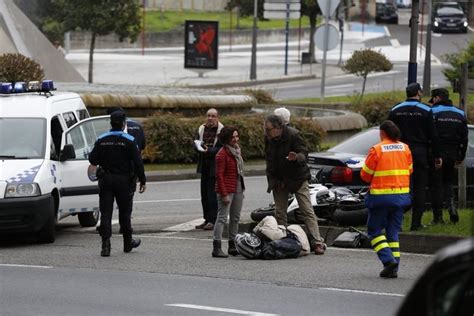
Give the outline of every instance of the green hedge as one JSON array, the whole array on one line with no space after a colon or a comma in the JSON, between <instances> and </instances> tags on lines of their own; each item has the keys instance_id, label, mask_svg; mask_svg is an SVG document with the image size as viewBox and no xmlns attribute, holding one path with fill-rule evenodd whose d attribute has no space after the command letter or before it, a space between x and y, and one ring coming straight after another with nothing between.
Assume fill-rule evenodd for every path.
<instances>
[{"instance_id":1,"label":"green hedge","mask_svg":"<svg viewBox=\"0 0 474 316\"><path fill-rule=\"evenodd\" d=\"M379 126L382 122L388 118L389 112L394 105L403 101L395 95L379 95L372 97L367 97L359 103L356 103L352 105L351 109L356 112L364 116L367 120L369 126Z\"/></svg>"},{"instance_id":2,"label":"green hedge","mask_svg":"<svg viewBox=\"0 0 474 316\"><path fill-rule=\"evenodd\" d=\"M152 162L169 163L184 163L195 162L197 158L197 154L193 146L193 141L197 134L197 129L206 119L201 117L193 118L186 118L177 114L159 114L148 118L144 123L144 127L147 145L144 153L144 158ZM244 159L260 159L264 157L264 138L263 129L264 115L260 114L252 114L250 115L237 115L221 116L220 120L225 125L232 125L236 126L240 134L240 141L243 153ZM324 132L317 122L306 119L292 118L292 123L302 134L308 146L309 151L316 151L324 135Z\"/></svg>"}]
</instances>

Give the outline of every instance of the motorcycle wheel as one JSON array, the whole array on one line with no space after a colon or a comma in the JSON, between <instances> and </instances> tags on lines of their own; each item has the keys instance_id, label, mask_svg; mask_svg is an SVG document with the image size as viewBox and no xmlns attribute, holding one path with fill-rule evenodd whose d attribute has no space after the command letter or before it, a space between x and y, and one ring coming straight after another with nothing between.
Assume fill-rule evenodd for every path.
<instances>
[{"instance_id":1,"label":"motorcycle wheel","mask_svg":"<svg viewBox=\"0 0 474 316\"><path fill-rule=\"evenodd\" d=\"M366 225L368 216L368 209L364 208L356 210L353 209L349 210L338 208L334 211L333 220L340 225L349 226L355 226Z\"/></svg>"},{"instance_id":2,"label":"motorcycle wheel","mask_svg":"<svg viewBox=\"0 0 474 316\"><path fill-rule=\"evenodd\" d=\"M267 216L274 216L274 212L275 210L274 206L267 206L269 207L264 207L253 210L250 214L251 219L255 221L259 222L264 218Z\"/></svg>"}]
</instances>

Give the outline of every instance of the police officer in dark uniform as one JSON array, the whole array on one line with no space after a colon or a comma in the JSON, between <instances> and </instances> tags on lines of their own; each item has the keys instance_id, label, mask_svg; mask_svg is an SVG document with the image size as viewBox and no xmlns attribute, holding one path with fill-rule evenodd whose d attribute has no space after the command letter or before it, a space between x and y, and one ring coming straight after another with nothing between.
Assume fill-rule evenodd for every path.
<instances>
[{"instance_id":1,"label":"police officer in dark uniform","mask_svg":"<svg viewBox=\"0 0 474 316\"><path fill-rule=\"evenodd\" d=\"M422 226L421 222L423 213L425 209L426 195L426 187L428 183L430 163L434 157L436 168L440 168L442 163L439 153L438 140L431 108L427 105L421 102L423 94L420 84L416 83L411 83L406 88L407 100L394 106L391 110L388 119L392 121L397 125L401 132L401 141L409 145L413 159L413 172L411 178L412 208L412 215L411 230L419 230Z\"/></svg>"},{"instance_id":2,"label":"police officer in dark uniform","mask_svg":"<svg viewBox=\"0 0 474 316\"><path fill-rule=\"evenodd\" d=\"M126 127L125 129L126 133L131 135L134 137L139 149L140 149L141 153L145 148L146 147L145 136L143 128L138 122L134 121L127 117L126 120ZM116 111L121 111L125 113L126 115L126 112L120 107L112 107L108 109L107 109L106 113L109 115Z\"/></svg>"},{"instance_id":3,"label":"police officer in dark uniform","mask_svg":"<svg viewBox=\"0 0 474 316\"><path fill-rule=\"evenodd\" d=\"M110 120L112 129L100 136L96 142L92 151L89 156L89 162L93 165L98 167L99 191L101 218L101 223L99 228L99 232L102 238L102 245L101 256L110 256L111 247L110 240L112 233L111 225L114 197L116 201L119 209L119 221L123 236L123 248L124 252L129 252L140 245L140 239L133 239L132 234L130 205L136 185L135 178L137 176L140 182L139 193L143 193L146 188L146 181L142 159L133 136L123 132L126 118L125 113L121 111L116 111L111 114Z\"/></svg>"},{"instance_id":4,"label":"police officer in dark uniform","mask_svg":"<svg viewBox=\"0 0 474 316\"><path fill-rule=\"evenodd\" d=\"M451 223L455 223L459 221L458 215L454 201L453 185L455 180L455 167L461 164L465 157L468 143L468 130L466 117L464 111L453 106L452 102L449 98L449 93L444 87L432 90L429 102L433 104L432 109L439 140L439 147L443 163L440 169L432 169L431 180L431 188L433 215L433 224L440 224L444 223L442 215L443 197L447 203Z\"/></svg>"},{"instance_id":5,"label":"police officer in dark uniform","mask_svg":"<svg viewBox=\"0 0 474 316\"><path fill-rule=\"evenodd\" d=\"M145 140L145 136L143 128L140 124L134 121L127 117L126 120L126 126L124 130L127 134L131 135L134 137L141 154L145 148L146 144ZM107 109L106 113L109 115L116 111L120 111L126 114L123 108L115 106ZM130 215L133 211L133 196L135 192L135 188L132 193L130 205ZM122 228L120 228L119 232L122 233Z\"/></svg>"}]
</instances>

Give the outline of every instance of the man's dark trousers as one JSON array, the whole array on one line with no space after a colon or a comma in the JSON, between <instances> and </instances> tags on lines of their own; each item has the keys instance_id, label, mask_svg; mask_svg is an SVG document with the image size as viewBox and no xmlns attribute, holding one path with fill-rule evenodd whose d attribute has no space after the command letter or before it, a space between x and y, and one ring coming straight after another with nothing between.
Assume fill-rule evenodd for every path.
<instances>
[{"instance_id":1,"label":"man's dark trousers","mask_svg":"<svg viewBox=\"0 0 474 316\"><path fill-rule=\"evenodd\" d=\"M111 237L112 233L112 229L111 225L113 210L114 197L119 209L119 222L123 236L131 237L132 233L131 220L131 209L130 205L133 192L130 183L130 176L123 174L109 174L102 177L99 181L99 191L101 219L99 230L102 239L107 239Z\"/></svg>"},{"instance_id":2,"label":"man's dark trousers","mask_svg":"<svg viewBox=\"0 0 474 316\"><path fill-rule=\"evenodd\" d=\"M217 216L217 209L218 207L217 202L217 198L215 190L215 177L213 162L209 160L203 160L201 172L201 199L203 211L203 215L205 222L215 224Z\"/></svg>"},{"instance_id":3,"label":"man's dark trousers","mask_svg":"<svg viewBox=\"0 0 474 316\"><path fill-rule=\"evenodd\" d=\"M409 146L412 152L413 162L413 172L411 176L412 209L412 216L411 229L415 230L421 227L421 220L425 209L426 197L426 188L428 183L429 173L429 148L422 146Z\"/></svg>"},{"instance_id":4,"label":"man's dark trousers","mask_svg":"<svg viewBox=\"0 0 474 316\"><path fill-rule=\"evenodd\" d=\"M432 199L431 198L432 203L434 222L438 222L442 221L442 216L443 202L447 200L449 207L453 207L453 203L454 194L453 187L455 179L455 171L456 151L454 151L450 154L446 154L442 155L443 162L442 167L438 170L432 170L431 179L431 194L433 194Z\"/></svg>"}]
</instances>

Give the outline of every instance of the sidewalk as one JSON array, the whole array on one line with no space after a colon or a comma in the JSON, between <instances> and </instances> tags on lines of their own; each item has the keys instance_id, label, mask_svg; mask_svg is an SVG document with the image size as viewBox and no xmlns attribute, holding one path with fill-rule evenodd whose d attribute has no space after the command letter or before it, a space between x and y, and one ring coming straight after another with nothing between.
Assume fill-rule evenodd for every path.
<instances>
[{"instance_id":1,"label":"sidewalk","mask_svg":"<svg viewBox=\"0 0 474 316\"><path fill-rule=\"evenodd\" d=\"M285 55L284 43L266 44L257 44L257 80L250 80L251 45L232 46L232 51L227 47L220 47L218 70L208 72L201 78L196 73L184 68L184 55L182 47L174 48L155 48L146 50L145 55L141 55L141 50L133 49L109 50L96 50L94 56L94 85L61 84L74 91L84 89L91 93L112 89L116 86L130 94L158 94L162 93L171 94L186 93L209 94L211 91L191 91L183 92L184 88L205 86L209 89L223 84L227 86L246 85L254 85L260 81L285 81L299 79L320 78L322 73L322 66L323 52L316 49L316 64L306 64L302 65L299 61L302 52L308 51L308 40L303 40L298 50L298 42L289 42L288 75L284 76L284 67ZM365 25L363 29L359 23L348 23L345 28L342 55L342 62L350 57L353 51L370 47L385 54L392 63L407 63L409 56L409 47L401 45L396 41L391 39L387 28L379 25ZM81 74L85 79L87 76L89 55L87 51L79 50L70 52L66 58ZM333 50L327 52L326 77L340 76L344 74L339 65L340 49L339 45ZM383 46L371 46L373 42Z\"/></svg>"}]
</instances>

